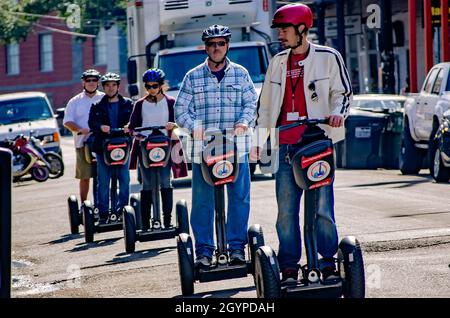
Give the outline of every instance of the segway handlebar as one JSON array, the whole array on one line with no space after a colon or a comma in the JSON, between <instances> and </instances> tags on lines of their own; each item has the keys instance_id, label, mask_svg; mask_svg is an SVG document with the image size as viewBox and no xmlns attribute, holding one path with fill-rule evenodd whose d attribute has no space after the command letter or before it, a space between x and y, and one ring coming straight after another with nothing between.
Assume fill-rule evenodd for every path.
<instances>
[{"instance_id":1,"label":"segway handlebar","mask_svg":"<svg viewBox=\"0 0 450 318\"><path fill-rule=\"evenodd\" d=\"M150 130L157 130L166 129L166 127L164 126L149 126L145 127L138 127L131 130L134 132L138 132Z\"/></svg>"},{"instance_id":2,"label":"segway handlebar","mask_svg":"<svg viewBox=\"0 0 450 318\"><path fill-rule=\"evenodd\" d=\"M280 126L279 129L280 131L284 131L301 125L306 125L311 126L319 124L324 124L329 125L329 119L309 119L306 117L299 117L294 123Z\"/></svg>"}]
</instances>

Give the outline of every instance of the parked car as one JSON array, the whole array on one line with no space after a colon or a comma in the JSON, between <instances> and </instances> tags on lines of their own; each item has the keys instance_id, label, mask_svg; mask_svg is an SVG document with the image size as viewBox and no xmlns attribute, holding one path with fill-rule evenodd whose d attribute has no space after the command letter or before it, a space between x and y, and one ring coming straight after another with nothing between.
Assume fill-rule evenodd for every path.
<instances>
[{"instance_id":1,"label":"parked car","mask_svg":"<svg viewBox=\"0 0 450 318\"><path fill-rule=\"evenodd\" d=\"M437 131L434 140L433 150L434 148L435 150L432 163L433 164L432 177L438 182L448 182L450 179L450 110L445 112L441 121L441 124Z\"/></svg>"},{"instance_id":2,"label":"parked car","mask_svg":"<svg viewBox=\"0 0 450 318\"><path fill-rule=\"evenodd\" d=\"M35 137L41 140L44 150L49 151L53 151L61 155L60 138L59 128L50 103L45 93L39 92L23 92L19 93L15 93L0 95L0 140L7 138L12 139L21 134L28 136L33 133Z\"/></svg>"},{"instance_id":3,"label":"parked car","mask_svg":"<svg viewBox=\"0 0 450 318\"><path fill-rule=\"evenodd\" d=\"M434 167L433 162L436 149L436 144L434 141L435 134L442 123L443 113L450 108L450 62L436 64L429 72L419 94L415 94L408 98L405 105L404 129L402 135L402 139L400 165L400 169L403 174L416 174L424 166L424 162L428 164L431 174L433 174Z\"/></svg>"}]
</instances>

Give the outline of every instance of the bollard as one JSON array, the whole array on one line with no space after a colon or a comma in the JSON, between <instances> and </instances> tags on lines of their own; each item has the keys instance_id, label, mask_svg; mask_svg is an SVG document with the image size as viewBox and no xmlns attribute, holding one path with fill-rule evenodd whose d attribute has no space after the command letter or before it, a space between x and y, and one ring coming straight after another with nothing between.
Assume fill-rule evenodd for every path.
<instances>
[{"instance_id":1,"label":"bollard","mask_svg":"<svg viewBox=\"0 0 450 318\"><path fill-rule=\"evenodd\" d=\"M0 298L11 298L11 196L12 174L12 152L6 149L0 148Z\"/></svg>"}]
</instances>

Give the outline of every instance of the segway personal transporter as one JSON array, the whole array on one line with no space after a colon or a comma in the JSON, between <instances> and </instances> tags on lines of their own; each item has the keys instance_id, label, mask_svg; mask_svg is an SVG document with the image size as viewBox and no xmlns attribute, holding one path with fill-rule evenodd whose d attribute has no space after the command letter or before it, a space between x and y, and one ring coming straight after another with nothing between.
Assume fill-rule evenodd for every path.
<instances>
[{"instance_id":1,"label":"segway personal transporter","mask_svg":"<svg viewBox=\"0 0 450 318\"><path fill-rule=\"evenodd\" d=\"M150 135L144 140L140 142L142 163L146 169L150 169L152 184L152 210L147 212L149 216L152 211L152 217L149 230L144 230L142 226L142 214L139 194L131 194L130 203L133 208L132 210L124 210L123 220L123 224L125 247L127 253L133 253L135 250L135 241L143 242L173 238L180 233L189 233L189 227L188 212L186 203L183 199L177 203L176 212L176 227L171 226L167 228L161 226L160 191L160 177L161 169L167 166L170 159L171 151L171 139L160 130L166 128L163 126L151 126L149 127L141 127L133 129L136 132L151 131Z\"/></svg>"},{"instance_id":2,"label":"segway personal transporter","mask_svg":"<svg viewBox=\"0 0 450 318\"><path fill-rule=\"evenodd\" d=\"M203 149L201 164L202 175L205 181L214 188L215 212L215 228L217 248L215 251L215 260L209 268L194 269L194 249L191 237L188 233L182 233L177 236L177 248L182 295L187 296L194 294L194 282L207 282L245 277L249 274L254 274L254 256L258 248L264 245L264 240L262 230L259 225L253 225L248 231L248 243L250 261L240 264L230 264L227 249L226 226L225 203L225 185L235 182L239 174L238 153L236 143L230 140L225 136L226 132L218 130L212 133L207 131L206 136L213 136Z\"/></svg>"},{"instance_id":3,"label":"segway personal transporter","mask_svg":"<svg viewBox=\"0 0 450 318\"><path fill-rule=\"evenodd\" d=\"M85 200L81 208L82 212L86 244L93 242L95 232L96 233L100 233L114 231L122 229L122 216L123 212L118 210L117 206L118 200L117 186L118 180L118 169L122 166L127 163L131 147L131 141L122 128L118 128L110 130L110 137L103 142L103 158L97 158L97 160L104 160L107 165L112 167L111 176L110 201L110 206L107 220L104 224L99 222L100 217L97 211L89 200ZM128 205L123 208L127 211L132 211L132 207Z\"/></svg>"},{"instance_id":4,"label":"segway personal transporter","mask_svg":"<svg viewBox=\"0 0 450 318\"><path fill-rule=\"evenodd\" d=\"M365 298L365 278L362 254L358 240L352 236L343 238L339 244L336 262L339 276L334 279L324 280L319 267L316 232L316 224L319 211L318 198L324 194L321 188L333 182L335 170L333 145L331 139L325 136L325 133L317 124L328 124L328 119L308 119L301 117L294 123L280 127L280 131L302 125L307 125L307 129L304 134L301 141L288 154L289 161L293 169L295 181L304 192L304 238L307 260L306 265L302 266L300 271L302 278L294 284L280 284L280 270L276 255L272 248L268 246L261 246L256 253L255 262L255 283L258 298L269 298L292 297L336 298L343 296L347 298Z\"/></svg>"},{"instance_id":5,"label":"segway personal transporter","mask_svg":"<svg viewBox=\"0 0 450 318\"><path fill-rule=\"evenodd\" d=\"M68 212L71 234L79 234L79 227L83 222L82 209L78 204L78 200L76 195L72 194L68 197ZM92 149L92 140L91 135L85 143L85 155L86 161L92 165L93 192L94 206L96 206L97 190L97 177L96 160L96 156ZM78 135L82 135L79 132Z\"/></svg>"}]
</instances>

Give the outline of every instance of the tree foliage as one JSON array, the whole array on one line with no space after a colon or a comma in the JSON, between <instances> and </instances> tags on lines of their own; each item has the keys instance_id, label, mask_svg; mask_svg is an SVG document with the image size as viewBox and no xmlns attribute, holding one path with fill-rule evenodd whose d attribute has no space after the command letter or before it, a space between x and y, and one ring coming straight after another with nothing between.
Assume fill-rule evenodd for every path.
<instances>
[{"instance_id":1,"label":"tree foliage","mask_svg":"<svg viewBox=\"0 0 450 318\"><path fill-rule=\"evenodd\" d=\"M36 24L42 16L52 14L62 19L51 19L50 26L57 29L62 29L66 24L66 19L74 14L68 10L70 4L74 4L80 6L80 12L79 27L74 27L71 31L84 34L97 35L101 27L109 28L114 24L118 24L122 29L126 28L126 10L127 0L74 0L70 1L52 0L0 0L0 42L7 43L16 42L27 37L30 31Z\"/></svg>"}]
</instances>

